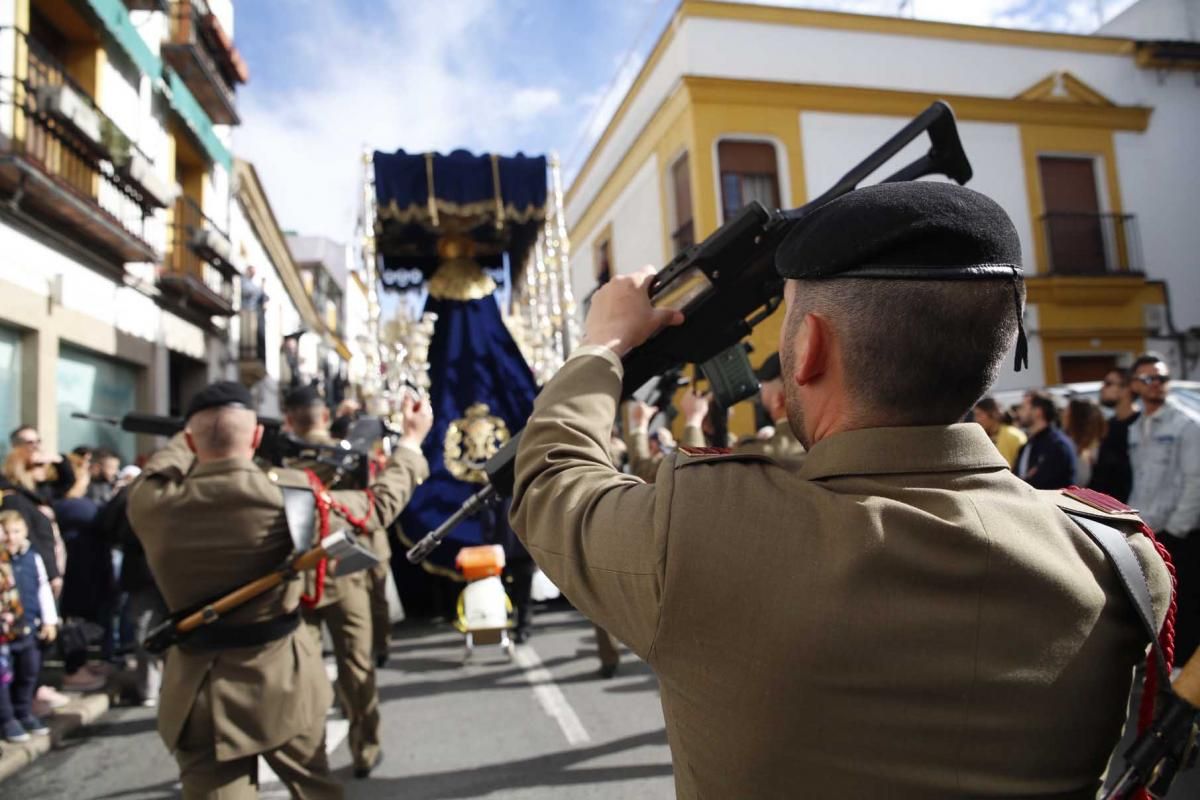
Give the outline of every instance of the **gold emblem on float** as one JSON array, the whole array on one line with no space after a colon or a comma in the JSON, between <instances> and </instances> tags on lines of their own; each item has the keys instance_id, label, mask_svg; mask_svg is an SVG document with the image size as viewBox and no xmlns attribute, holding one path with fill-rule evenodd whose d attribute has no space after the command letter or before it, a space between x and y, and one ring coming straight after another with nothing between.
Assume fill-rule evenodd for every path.
<instances>
[{"instance_id":1,"label":"gold emblem on float","mask_svg":"<svg viewBox=\"0 0 1200 800\"><path fill-rule=\"evenodd\" d=\"M477 403L466 409L464 417L453 421L448 427L445 435L443 452L445 465L452 476L460 480L475 483L487 483L487 478L483 466L511 437L504 420L490 414L487 404Z\"/></svg>"}]
</instances>

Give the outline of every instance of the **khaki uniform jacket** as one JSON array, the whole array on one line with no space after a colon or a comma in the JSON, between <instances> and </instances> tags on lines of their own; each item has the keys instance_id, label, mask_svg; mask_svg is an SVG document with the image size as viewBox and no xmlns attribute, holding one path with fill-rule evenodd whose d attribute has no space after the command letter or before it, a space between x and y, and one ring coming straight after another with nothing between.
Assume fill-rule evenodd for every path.
<instances>
[{"instance_id":1,"label":"khaki uniform jacket","mask_svg":"<svg viewBox=\"0 0 1200 800\"><path fill-rule=\"evenodd\" d=\"M680 798L844 797L849 798L1051 797L1092 798L1122 728L1134 665L1143 660L1148 643L1105 555L1050 501L1015 477L979 425L869 429L837 434L813 446L800 469L786 469L759 455L675 456L665 459L652 486L613 470L605 449L621 386L621 363L607 350L580 348L540 393L518 452L511 522L538 564L583 613L627 644L657 672ZM1168 595L1168 574L1147 539L1136 533L1129 540L1142 563L1161 625Z\"/></svg>"},{"instance_id":2,"label":"khaki uniform jacket","mask_svg":"<svg viewBox=\"0 0 1200 800\"><path fill-rule=\"evenodd\" d=\"M733 448L736 453L762 455L782 464L799 465L803 460L806 453L805 449L793 432L787 419L774 422L774 432L770 438L765 440L754 440L742 443Z\"/></svg>"},{"instance_id":3,"label":"khaki uniform jacket","mask_svg":"<svg viewBox=\"0 0 1200 800\"><path fill-rule=\"evenodd\" d=\"M129 496L128 517L146 552L149 566L171 612L176 612L243 585L281 566L293 550L279 486L308 487L304 473L282 469L265 472L248 459L232 459L196 464L181 433L151 458ZM166 654L158 718L159 733L173 752L205 677L210 677L217 760L225 761L271 750L322 720L333 699L316 641L299 631L261 647L206 651L175 647ZM357 517L370 513L373 521L384 526L398 515L427 468L421 455L401 450L373 484L374 507L361 490L331 493ZM226 618L230 624L261 623L297 609L302 581L291 581L249 602Z\"/></svg>"},{"instance_id":4,"label":"khaki uniform jacket","mask_svg":"<svg viewBox=\"0 0 1200 800\"><path fill-rule=\"evenodd\" d=\"M626 433L625 440L630 472L647 482L653 482L659 467L665 457L661 450L658 454L651 454L648 434L644 431ZM704 447L706 443L702 429L693 425L687 425L684 429L680 442L681 447Z\"/></svg>"},{"instance_id":5,"label":"khaki uniform jacket","mask_svg":"<svg viewBox=\"0 0 1200 800\"><path fill-rule=\"evenodd\" d=\"M318 609L336 602L343 591L353 591L353 586L368 591L368 572L360 571L350 575L336 578L331 575L327 575L321 599L317 604ZM368 547L385 564L389 563L392 554L387 531L389 523L379 525L377 520L373 520L364 536L360 536L361 543ZM408 455L394 454L394 458L402 459L410 473L410 479L414 482L408 494L428 477L429 469L422 453L417 450L408 450L401 446L396 449ZM311 469L327 487L335 476L333 468L319 463L297 460L287 466L293 470ZM303 575L304 591L307 596L312 596L316 586L315 571ZM335 440L327 435L311 434L304 439L317 444L334 444ZM359 535L357 530L351 529L352 534Z\"/></svg>"}]
</instances>

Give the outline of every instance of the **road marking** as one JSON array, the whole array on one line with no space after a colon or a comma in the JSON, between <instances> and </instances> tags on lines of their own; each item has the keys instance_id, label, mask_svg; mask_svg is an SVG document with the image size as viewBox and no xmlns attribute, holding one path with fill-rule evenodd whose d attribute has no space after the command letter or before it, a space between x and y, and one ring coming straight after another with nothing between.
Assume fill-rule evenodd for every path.
<instances>
[{"instance_id":1,"label":"road marking","mask_svg":"<svg viewBox=\"0 0 1200 800\"><path fill-rule=\"evenodd\" d=\"M546 713L558 723L569 745L579 746L590 742L590 737L576 713L554 681L552 676L534 649L527 644L516 646L514 660L523 670L526 680L530 683L536 699Z\"/></svg>"}]
</instances>

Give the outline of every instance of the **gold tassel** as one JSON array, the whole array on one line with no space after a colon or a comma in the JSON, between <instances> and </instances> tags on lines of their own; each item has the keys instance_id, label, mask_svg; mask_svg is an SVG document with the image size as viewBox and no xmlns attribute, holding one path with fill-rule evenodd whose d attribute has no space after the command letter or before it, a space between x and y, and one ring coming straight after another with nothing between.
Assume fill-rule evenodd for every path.
<instances>
[{"instance_id":1,"label":"gold tassel","mask_svg":"<svg viewBox=\"0 0 1200 800\"><path fill-rule=\"evenodd\" d=\"M497 231L503 230L505 219L505 213L502 199L498 157L495 153L490 155L494 185L496 217L495 226Z\"/></svg>"},{"instance_id":2,"label":"gold tassel","mask_svg":"<svg viewBox=\"0 0 1200 800\"><path fill-rule=\"evenodd\" d=\"M434 154L428 151L425 155L428 193L428 209L431 220L431 224L436 227L439 225L439 218L435 193L434 176Z\"/></svg>"}]
</instances>

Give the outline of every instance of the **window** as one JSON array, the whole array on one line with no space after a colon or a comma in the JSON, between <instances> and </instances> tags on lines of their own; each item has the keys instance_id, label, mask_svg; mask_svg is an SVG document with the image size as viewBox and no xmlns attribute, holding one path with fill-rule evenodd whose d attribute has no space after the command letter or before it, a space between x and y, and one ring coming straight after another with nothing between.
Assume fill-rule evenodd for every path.
<instances>
[{"instance_id":1,"label":"window","mask_svg":"<svg viewBox=\"0 0 1200 800\"><path fill-rule=\"evenodd\" d=\"M598 287L612 280L613 274L611 232L605 231L593 246L593 265Z\"/></svg>"},{"instance_id":2,"label":"window","mask_svg":"<svg viewBox=\"0 0 1200 800\"><path fill-rule=\"evenodd\" d=\"M77 411L106 416L120 417L137 407L138 370L126 363L62 344L60 348L57 371L58 446L64 452L81 445L106 448L118 454L123 463L132 463L136 456L136 436L118 428L93 421L74 418L70 415Z\"/></svg>"},{"instance_id":3,"label":"window","mask_svg":"<svg viewBox=\"0 0 1200 800\"><path fill-rule=\"evenodd\" d=\"M9 433L23 423L21 405L21 336L16 330L0 326L0 438L0 455L7 453Z\"/></svg>"},{"instance_id":4,"label":"window","mask_svg":"<svg viewBox=\"0 0 1200 800\"><path fill-rule=\"evenodd\" d=\"M718 158L720 177L723 221L728 221L744 206L756 200L772 210L780 205L775 147L769 143L738 141L721 141L718 146Z\"/></svg>"},{"instance_id":5,"label":"window","mask_svg":"<svg viewBox=\"0 0 1200 800\"><path fill-rule=\"evenodd\" d=\"M671 167L671 176L674 204L674 217L671 235L674 247L674 253L677 254L693 244L695 239L688 154L684 153Z\"/></svg>"},{"instance_id":6,"label":"window","mask_svg":"<svg viewBox=\"0 0 1200 800\"><path fill-rule=\"evenodd\" d=\"M1093 159L1088 157L1039 156L1038 165L1045 209L1043 220L1048 244L1049 272L1056 274L1104 274L1107 270L1109 249L1106 245L1108 215L1101 215Z\"/></svg>"}]
</instances>

